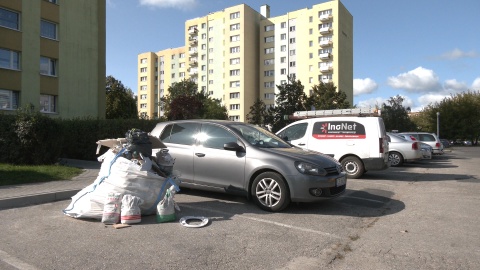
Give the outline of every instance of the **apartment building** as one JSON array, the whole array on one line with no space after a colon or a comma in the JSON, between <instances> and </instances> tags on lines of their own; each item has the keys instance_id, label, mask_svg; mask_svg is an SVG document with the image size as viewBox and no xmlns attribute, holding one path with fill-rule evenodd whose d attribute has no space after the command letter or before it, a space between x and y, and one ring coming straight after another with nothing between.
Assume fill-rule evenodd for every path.
<instances>
[{"instance_id":1,"label":"apartment building","mask_svg":"<svg viewBox=\"0 0 480 270\"><path fill-rule=\"evenodd\" d=\"M0 112L13 113L17 108L26 106L50 116L66 118L83 117L105 117L105 64L106 36L105 32L106 22L106 0L86 0L78 1L56 0L0 0Z\"/></svg>"},{"instance_id":2,"label":"apartment building","mask_svg":"<svg viewBox=\"0 0 480 270\"><path fill-rule=\"evenodd\" d=\"M294 75L305 87L306 95L310 94L311 87L321 81L334 83L338 90L345 92L350 103L353 104L353 17L339 0L332 0L312 7L290 12L276 17L270 17L270 6L262 5L259 12L244 4L235 6L197 18L185 22L185 47L167 50L156 53L143 53L138 56L139 96L139 113L149 117L155 117L163 114L158 99L168 91L168 86L185 78L196 82L200 90L207 92L213 98L220 99L228 110L229 118L235 121L245 121L250 108L257 99L261 99L269 106L275 106L275 95L278 91L276 86L287 82L287 75ZM164 55L163 59L171 58L182 62L170 63L161 69L160 55ZM179 67L184 60L186 70L174 70L174 63ZM168 79L160 79L163 84L155 81L161 74ZM179 75L184 71L185 77Z\"/></svg>"}]
</instances>

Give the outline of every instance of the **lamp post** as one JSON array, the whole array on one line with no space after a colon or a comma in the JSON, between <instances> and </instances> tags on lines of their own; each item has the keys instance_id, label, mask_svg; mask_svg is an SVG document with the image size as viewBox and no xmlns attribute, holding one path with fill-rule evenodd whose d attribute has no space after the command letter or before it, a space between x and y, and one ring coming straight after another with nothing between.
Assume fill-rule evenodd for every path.
<instances>
[{"instance_id":1,"label":"lamp post","mask_svg":"<svg viewBox=\"0 0 480 270\"><path fill-rule=\"evenodd\" d=\"M439 133L439 124L440 112L438 112L436 113L437 117L437 137L440 138Z\"/></svg>"}]
</instances>

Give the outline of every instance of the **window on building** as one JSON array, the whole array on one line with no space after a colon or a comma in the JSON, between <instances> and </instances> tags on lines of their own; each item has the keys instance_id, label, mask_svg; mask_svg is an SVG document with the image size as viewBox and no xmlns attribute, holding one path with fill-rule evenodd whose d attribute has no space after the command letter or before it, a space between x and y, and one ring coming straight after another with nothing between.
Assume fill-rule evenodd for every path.
<instances>
[{"instance_id":1,"label":"window on building","mask_svg":"<svg viewBox=\"0 0 480 270\"><path fill-rule=\"evenodd\" d=\"M280 71L281 76L282 75L286 75L287 73L286 68L282 68Z\"/></svg>"},{"instance_id":2,"label":"window on building","mask_svg":"<svg viewBox=\"0 0 480 270\"><path fill-rule=\"evenodd\" d=\"M240 12L235 12L230 14L230 19L233 19L240 18Z\"/></svg>"},{"instance_id":3,"label":"window on building","mask_svg":"<svg viewBox=\"0 0 480 270\"><path fill-rule=\"evenodd\" d=\"M240 47L238 46L234 47L231 47L230 49L230 53L239 53L240 51Z\"/></svg>"},{"instance_id":4,"label":"window on building","mask_svg":"<svg viewBox=\"0 0 480 270\"><path fill-rule=\"evenodd\" d=\"M281 26L282 30L284 28L286 28L286 22L281 22Z\"/></svg>"},{"instance_id":5,"label":"window on building","mask_svg":"<svg viewBox=\"0 0 480 270\"><path fill-rule=\"evenodd\" d=\"M202 75L201 80L203 82L207 81L206 80L206 75Z\"/></svg>"},{"instance_id":6,"label":"window on building","mask_svg":"<svg viewBox=\"0 0 480 270\"><path fill-rule=\"evenodd\" d=\"M313 53L309 53L309 59L312 59L313 57Z\"/></svg>"},{"instance_id":7,"label":"window on building","mask_svg":"<svg viewBox=\"0 0 480 270\"><path fill-rule=\"evenodd\" d=\"M201 36L201 39L204 40L208 37L207 36L204 32Z\"/></svg>"},{"instance_id":8,"label":"window on building","mask_svg":"<svg viewBox=\"0 0 480 270\"><path fill-rule=\"evenodd\" d=\"M140 67L140 72L143 73L147 72L147 68L145 67L141 68Z\"/></svg>"},{"instance_id":9,"label":"window on building","mask_svg":"<svg viewBox=\"0 0 480 270\"><path fill-rule=\"evenodd\" d=\"M53 113L57 112L56 107L56 101L57 97L52 95L40 95L40 111L43 112L49 113Z\"/></svg>"},{"instance_id":10,"label":"window on building","mask_svg":"<svg viewBox=\"0 0 480 270\"><path fill-rule=\"evenodd\" d=\"M147 104L146 103L142 103L141 105L140 103L140 108L145 109L147 108Z\"/></svg>"},{"instance_id":11,"label":"window on building","mask_svg":"<svg viewBox=\"0 0 480 270\"><path fill-rule=\"evenodd\" d=\"M309 41L309 47L313 47L313 41Z\"/></svg>"},{"instance_id":12,"label":"window on building","mask_svg":"<svg viewBox=\"0 0 480 270\"><path fill-rule=\"evenodd\" d=\"M0 68L19 70L20 68L20 53L18 52L0 48Z\"/></svg>"},{"instance_id":13,"label":"window on building","mask_svg":"<svg viewBox=\"0 0 480 270\"><path fill-rule=\"evenodd\" d=\"M289 42L290 44L294 44L296 41L296 39L294 38L290 38Z\"/></svg>"},{"instance_id":14,"label":"window on building","mask_svg":"<svg viewBox=\"0 0 480 270\"><path fill-rule=\"evenodd\" d=\"M179 67L182 68L186 67L185 66L185 63L183 62L181 63L179 63Z\"/></svg>"},{"instance_id":15,"label":"window on building","mask_svg":"<svg viewBox=\"0 0 480 270\"><path fill-rule=\"evenodd\" d=\"M269 100L270 100L274 99L275 95L274 93L265 93L264 95L264 99Z\"/></svg>"},{"instance_id":16,"label":"window on building","mask_svg":"<svg viewBox=\"0 0 480 270\"><path fill-rule=\"evenodd\" d=\"M185 72L180 72L179 75L180 79L181 78L185 77Z\"/></svg>"},{"instance_id":17,"label":"window on building","mask_svg":"<svg viewBox=\"0 0 480 270\"><path fill-rule=\"evenodd\" d=\"M185 53L180 53L179 58L185 58Z\"/></svg>"},{"instance_id":18,"label":"window on building","mask_svg":"<svg viewBox=\"0 0 480 270\"><path fill-rule=\"evenodd\" d=\"M274 59L272 58L273 59L268 59L264 60L264 65L273 65L274 63Z\"/></svg>"},{"instance_id":19,"label":"window on building","mask_svg":"<svg viewBox=\"0 0 480 270\"><path fill-rule=\"evenodd\" d=\"M201 26L202 29L205 29L206 27L206 23L202 23Z\"/></svg>"},{"instance_id":20,"label":"window on building","mask_svg":"<svg viewBox=\"0 0 480 270\"><path fill-rule=\"evenodd\" d=\"M202 71L206 71L207 68L206 65L202 65L201 68Z\"/></svg>"},{"instance_id":21,"label":"window on building","mask_svg":"<svg viewBox=\"0 0 480 270\"><path fill-rule=\"evenodd\" d=\"M210 37L208 40L208 42L213 42L213 37Z\"/></svg>"},{"instance_id":22,"label":"window on building","mask_svg":"<svg viewBox=\"0 0 480 270\"><path fill-rule=\"evenodd\" d=\"M215 93L213 91L209 91L208 94L210 96L211 96Z\"/></svg>"},{"instance_id":23,"label":"window on building","mask_svg":"<svg viewBox=\"0 0 480 270\"><path fill-rule=\"evenodd\" d=\"M286 40L286 34L282 34L280 35L281 39L282 40Z\"/></svg>"},{"instance_id":24,"label":"window on building","mask_svg":"<svg viewBox=\"0 0 480 270\"><path fill-rule=\"evenodd\" d=\"M273 25L269 25L265 26L265 32L272 31L274 30L274 25L272 24Z\"/></svg>"},{"instance_id":25,"label":"window on building","mask_svg":"<svg viewBox=\"0 0 480 270\"><path fill-rule=\"evenodd\" d=\"M280 49L282 51L280 52L285 52L286 50L286 45L282 45Z\"/></svg>"},{"instance_id":26,"label":"window on building","mask_svg":"<svg viewBox=\"0 0 480 270\"><path fill-rule=\"evenodd\" d=\"M240 104L230 104L230 110L240 110Z\"/></svg>"},{"instance_id":27,"label":"window on building","mask_svg":"<svg viewBox=\"0 0 480 270\"><path fill-rule=\"evenodd\" d=\"M215 82L213 80L209 80L209 84L211 85Z\"/></svg>"},{"instance_id":28,"label":"window on building","mask_svg":"<svg viewBox=\"0 0 480 270\"><path fill-rule=\"evenodd\" d=\"M268 36L270 37L265 37L265 43L273 42L274 40L274 36Z\"/></svg>"},{"instance_id":29,"label":"window on building","mask_svg":"<svg viewBox=\"0 0 480 270\"><path fill-rule=\"evenodd\" d=\"M14 110L18 108L19 106L19 92L15 91L5 90L1 90L0 88L0 110Z\"/></svg>"},{"instance_id":30,"label":"window on building","mask_svg":"<svg viewBox=\"0 0 480 270\"><path fill-rule=\"evenodd\" d=\"M172 64L171 67L173 70L175 68L175 64Z\"/></svg>"},{"instance_id":31,"label":"window on building","mask_svg":"<svg viewBox=\"0 0 480 270\"><path fill-rule=\"evenodd\" d=\"M215 73L214 72L214 70L213 69L209 69L208 73L211 74Z\"/></svg>"},{"instance_id":32,"label":"window on building","mask_svg":"<svg viewBox=\"0 0 480 270\"><path fill-rule=\"evenodd\" d=\"M231 24L230 27L231 32L232 31L241 29L240 28L240 24L238 23L234 24Z\"/></svg>"},{"instance_id":33,"label":"window on building","mask_svg":"<svg viewBox=\"0 0 480 270\"><path fill-rule=\"evenodd\" d=\"M296 55L296 51L297 50L293 49L289 51L289 55L291 56Z\"/></svg>"},{"instance_id":34,"label":"window on building","mask_svg":"<svg viewBox=\"0 0 480 270\"><path fill-rule=\"evenodd\" d=\"M206 88L206 87L207 86L202 86L201 89L204 93L207 89Z\"/></svg>"},{"instance_id":35,"label":"window on building","mask_svg":"<svg viewBox=\"0 0 480 270\"><path fill-rule=\"evenodd\" d=\"M281 80L281 84L283 85L286 84L286 80Z\"/></svg>"},{"instance_id":36,"label":"window on building","mask_svg":"<svg viewBox=\"0 0 480 270\"><path fill-rule=\"evenodd\" d=\"M240 97L240 92L232 92L234 93L230 93L230 99L239 99Z\"/></svg>"},{"instance_id":37,"label":"window on building","mask_svg":"<svg viewBox=\"0 0 480 270\"><path fill-rule=\"evenodd\" d=\"M53 76L57 76L57 60L46 57L40 57L40 74L45 75Z\"/></svg>"},{"instance_id":38,"label":"window on building","mask_svg":"<svg viewBox=\"0 0 480 270\"><path fill-rule=\"evenodd\" d=\"M0 8L0 26L12 29L19 30L19 24L20 22L19 17L20 17L19 13L11 11L6 9Z\"/></svg>"},{"instance_id":39,"label":"window on building","mask_svg":"<svg viewBox=\"0 0 480 270\"><path fill-rule=\"evenodd\" d=\"M240 74L240 69L233 69L235 70L230 70L230 76L239 76Z\"/></svg>"},{"instance_id":40,"label":"window on building","mask_svg":"<svg viewBox=\"0 0 480 270\"><path fill-rule=\"evenodd\" d=\"M240 81L234 81L230 82L230 87L233 88L240 87Z\"/></svg>"},{"instance_id":41,"label":"window on building","mask_svg":"<svg viewBox=\"0 0 480 270\"><path fill-rule=\"evenodd\" d=\"M172 73L171 76L171 78L175 78L175 73Z\"/></svg>"},{"instance_id":42,"label":"window on building","mask_svg":"<svg viewBox=\"0 0 480 270\"><path fill-rule=\"evenodd\" d=\"M295 61L291 61L290 63L290 67L295 67L296 66L296 62Z\"/></svg>"},{"instance_id":43,"label":"window on building","mask_svg":"<svg viewBox=\"0 0 480 270\"><path fill-rule=\"evenodd\" d=\"M171 59L174 60L175 59L175 55L173 55L175 54L171 55Z\"/></svg>"},{"instance_id":44,"label":"window on building","mask_svg":"<svg viewBox=\"0 0 480 270\"><path fill-rule=\"evenodd\" d=\"M140 90L147 90L147 86L145 85L141 85L140 88Z\"/></svg>"},{"instance_id":45,"label":"window on building","mask_svg":"<svg viewBox=\"0 0 480 270\"><path fill-rule=\"evenodd\" d=\"M140 76L140 81L147 81L147 76L142 76L141 78Z\"/></svg>"},{"instance_id":46,"label":"window on building","mask_svg":"<svg viewBox=\"0 0 480 270\"><path fill-rule=\"evenodd\" d=\"M275 86L275 85L274 81L269 81L271 82L264 82L264 88L274 88Z\"/></svg>"},{"instance_id":47,"label":"window on building","mask_svg":"<svg viewBox=\"0 0 480 270\"><path fill-rule=\"evenodd\" d=\"M313 29L309 29L309 35L312 35L313 33Z\"/></svg>"},{"instance_id":48,"label":"window on building","mask_svg":"<svg viewBox=\"0 0 480 270\"><path fill-rule=\"evenodd\" d=\"M233 42L240 41L240 35L235 35L230 37L230 41Z\"/></svg>"},{"instance_id":49,"label":"window on building","mask_svg":"<svg viewBox=\"0 0 480 270\"><path fill-rule=\"evenodd\" d=\"M240 116L234 115L236 116L229 116L229 120L232 121L240 121Z\"/></svg>"},{"instance_id":50,"label":"window on building","mask_svg":"<svg viewBox=\"0 0 480 270\"><path fill-rule=\"evenodd\" d=\"M213 63L213 59L209 59L208 62L210 64L212 64Z\"/></svg>"},{"instance_id":51,"label":"window on building","mask_svg":"<svg viewBox=\"0 0 480 270\"><path fill-rule=\"evenodd\" d=\"M270 54L274 53L274 47L270 47L272 48L267 48L263 51L265 51L265 54Z\"/></svg>"},{"instance_id":52,"label":"window on building","mask_svg":"<svg viewBox=\"0 0 480 270\"><path fill-rule=\"evenodd\" d=\"M57 40L58 39L57 34L57 24L48 21L42 20L41 21L41 26L40 33L41 37Z\"/></svg>"},{"instance_id":53,"label":"window on building","mask_svg":"<svg viewBox=\"0 0 480 270\"><path fill-rule=\"evenodd\" d=\"M202 44L201 47L202 50L205 50L206 48L206 44Z\"/></svg>"},{"instance_id":54,"label":"window on building","mask_svg":"<svg viewBox=\"0 0 480 270\"><path fill-rule=\"evenodd\" d=\"M280 58L281 62L280 60L281 63L286 63L286 57L282 57Z\"/></svg>"},{"instance_id":55,"label":"window on building","mask_svg":"<svg viewBox=\"0 0 480 270\"><path fill-rule=\"evenodd\" d=\"M240 58L232 58L231 60L230 58L230 63L231 65L240 64Z\"/></svg>"},{"instance_id":56,"label":"window on building","mask_svg":"<svg viewBox=\"0 0 480 270\"><path fill-rule=\"evenodd\" d=\"M208 29L208 31L213 31L213 26L210 26Z\"/></svg>"},{"instance_id":57,"label":"window on building","mask_svg":"<svg viewBox=\"0 0 480 270\"><path fill-rule=\"evenodd\" d=\"M265 77L274 76L274 70L266 70L265 72L264 70L264 75Z\"/></svg>"},{"instance_id":58,"label":"window on building","mask_svg":"<svg viewBox=\"0 0 480 270\"><path fill-rule=\"evenodd\" d=\"M313 83L313 77L309 77L309 83Z\"/></svg>"},{"instance_id":59,"label":"window on building","mask_svg":"<svg viewBox=\"0 0 480 270\"><path fill-rule=\"evenodd\" d=\"M295 26L290 26L289 31L291 32L295 31Z\"/></svg>"},{"instance_id":60,"label":"window on building","mask_svg":"<svg viewBox=\"0 0 480 270\"><path fill-rule=\"evenodd\" d=\"M142 58L140 61L140 63L144 64L147 63L147 58Z\"/></svg>"}]
</instances>

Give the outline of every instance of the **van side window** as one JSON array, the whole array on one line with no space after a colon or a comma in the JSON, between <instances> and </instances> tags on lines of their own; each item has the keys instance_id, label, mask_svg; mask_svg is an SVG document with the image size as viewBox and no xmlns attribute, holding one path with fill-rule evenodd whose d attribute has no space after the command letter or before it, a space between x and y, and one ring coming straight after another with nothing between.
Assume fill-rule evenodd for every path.
<instances>
[{"instance_id":1,"label":"van side window","mask_svg":"<svg viewBox=\"0 0 480 270\"><path fill-rule=\"evenodd\" d=\"M195 135L199 129L200 125L196 123L175 123L177 124L172 124L166 127L160 136L161 141L166 143L170 143L186 145L193 145L195 141Z\"/></svg>"},{"instance_id":2,"label":"van side window","mask_svg":"<svg viewBox=\"0 0 480 270\"><path fill-rule=\"evenodd\" d=\"M230 142L237 142L237 138L233 134L222 128L214 125L203 124L201 130L201 135L197 138L204 147L211 148L220 149L224 149L224 144Z\"/></svg>"},{"instance_id":3,"label":"van side window","mask_svg":"<svg viewBox=\"0 0 480 270\"><path fill-rule=\"evenodd\" d=\"M304 137L308 126L308 123L299 123L301 124L294 125L287 128L277 135L281 138L288 140L288 141L300 139Z\"/></svg>"}]
</instances>

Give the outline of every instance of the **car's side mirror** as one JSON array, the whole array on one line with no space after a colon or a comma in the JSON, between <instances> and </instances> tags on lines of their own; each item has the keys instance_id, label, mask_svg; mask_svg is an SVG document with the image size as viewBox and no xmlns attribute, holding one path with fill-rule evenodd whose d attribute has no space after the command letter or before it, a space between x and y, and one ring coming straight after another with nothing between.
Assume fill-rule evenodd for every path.
<instances>
[{"instance_id":1,"label":"car's side mirror","mask_svg":"<svg viewBox=\"0 0 480 270\"><path fill-rule=\"evenodd\" d=\"M234 151L243 151L244 149L244 148L235 142L229 142L224 144L224 148L225 150Z\"/></svg>"},{"instance_id":2,"label":"car's side mirror","mask_svg":"<svg viewBox=\"0 0 480 270\"><path fill-rule=\"evenodd\" d=\"M288 137L289 136L285 136L281 138L285 141L288 141L289 140Z\"/></svg>"}]
</instances>

